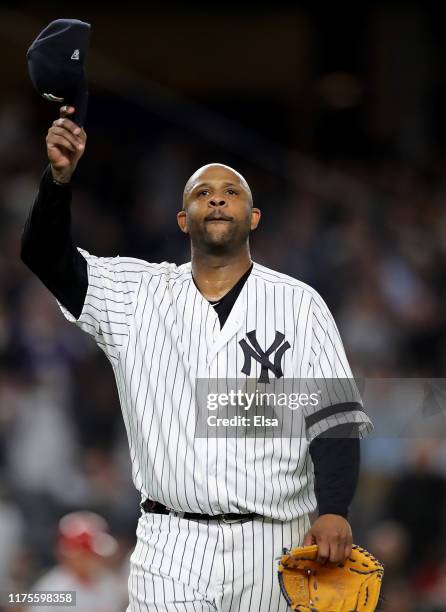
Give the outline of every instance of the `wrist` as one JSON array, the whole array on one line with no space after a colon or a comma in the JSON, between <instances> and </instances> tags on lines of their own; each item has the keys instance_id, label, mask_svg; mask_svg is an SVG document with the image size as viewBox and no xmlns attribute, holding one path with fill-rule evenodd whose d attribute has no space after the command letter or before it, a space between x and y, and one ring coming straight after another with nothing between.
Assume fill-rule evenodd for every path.
<instances>
[{"instance_id":1,"label":"wrist","mask_svg":"<svg viewBox=\"0 0 446 612\"><path fill-rule=\"evenodd\" d=\"M65 185L69 183L71 179L72 175L72 173L67 171L63 172L58 171L54 169L52 165L50 163L51 175L54 183L58 185Z\"/></svg>"},{"instance_id":2,"label":"wrist","mask_svg":"<svg viewBox=\"0 0 446 612\"><path fill-rule=\"evenodd\" d=\"M318 516L320 517L326 515L336 515L348 520L348 509L347 509L343 507L326 507L319 509Z\"/></svg>"}]
</instances>

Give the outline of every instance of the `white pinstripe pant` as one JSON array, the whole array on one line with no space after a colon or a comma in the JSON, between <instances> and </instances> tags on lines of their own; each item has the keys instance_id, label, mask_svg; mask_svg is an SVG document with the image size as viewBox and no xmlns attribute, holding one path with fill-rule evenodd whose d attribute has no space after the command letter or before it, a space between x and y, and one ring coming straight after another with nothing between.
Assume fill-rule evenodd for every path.
<instances>
[{"instance_id":1,"label":"white pinstripe pant","mask_svg":"<svg viewBox=\"0 0 446 612\"><path fill-rule=\"evenodd\" d=\"M127 612L284 612L290 609L280 591L277 575L278 558L282 552L282 548L301 545L305 534L311 524L307 515L287 523L260 517L243 523L228 524L218 521L192 521L174 516L155 514L143 514L139 520L137 531L137 544L131 558L131 567L129 579L129 605Z\"/></svg>"}]
</instances>

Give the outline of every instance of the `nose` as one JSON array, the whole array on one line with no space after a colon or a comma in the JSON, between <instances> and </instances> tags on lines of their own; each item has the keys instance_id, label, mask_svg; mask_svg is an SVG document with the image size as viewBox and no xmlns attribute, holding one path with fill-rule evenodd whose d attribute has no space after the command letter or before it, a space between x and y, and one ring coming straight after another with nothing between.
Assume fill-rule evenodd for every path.
<instances>
[{"instance_id":1,"label":"nose","mask_svg":"<svg viewBox=\"0 0 446 612\"><path fill-rule=\"evenodd\" d=\"M223 199L215 198L214 196L208 203L209 206L217 208L216 207L226 206L226 201Z\"/></svg>"}]
</instances>

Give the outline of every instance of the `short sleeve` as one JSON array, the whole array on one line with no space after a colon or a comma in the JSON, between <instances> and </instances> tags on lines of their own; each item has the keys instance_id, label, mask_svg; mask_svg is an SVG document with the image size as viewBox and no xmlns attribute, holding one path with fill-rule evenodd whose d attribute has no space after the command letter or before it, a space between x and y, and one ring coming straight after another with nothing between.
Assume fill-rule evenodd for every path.
<instances>
[{"instance_id":1,"label":"short sleeve","mask_svg":"<svg viewBox=\"0 0 446 612\"><path fill-rule=\"evenodd\" d=\"M88 287L81 314L77 320L57 299L59 307L67 320L77 325L84 331L94 337L98 345L107 355L111 360L116 360L127 339L129 330L134 313L135 303L142 276L146 272L150 273L151 264L144 261L132 258L111 257L107 258L94 256L83 249L77 248L87 262L88 278Z\"/></svg>"},{"instance_id":2,"label":"short sleeve","mask_svg":"<svg viewBox=\"0 0 446 612\"><path fill-rule=\"evenodd\" d=\"M307 436L310 441L339 425L356 424L361 438L367 436L373 429L373 425L365 412L362 400L348 361L338 329L332 315L327 306L321 297L317 295L312 301L311 310L311 352L307 382L313 392L317 392L318 402L305 408L305 420Z\"/></svg>"}]
</instances>

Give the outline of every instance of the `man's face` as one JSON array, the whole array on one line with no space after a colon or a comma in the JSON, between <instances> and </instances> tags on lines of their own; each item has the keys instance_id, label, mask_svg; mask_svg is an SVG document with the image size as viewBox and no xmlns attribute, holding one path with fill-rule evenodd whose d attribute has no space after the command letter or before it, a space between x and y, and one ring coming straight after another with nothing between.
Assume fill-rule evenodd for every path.
<instances>
[{"instance_id":1,"label":"man's face","mask_svg":"<svg viewBox=\"0 0 446 612\"><path fill-rule=\"evenodd\" d=\"M178 222L181 230L189 234L194 247L210 254L215 253L230 252L235 250L247 241L250 231L256 228L260 217L260 211L252 206L252 200L249 187L243 177L227 166L213 164L204 167L197 171L189 180L185 188L183 201L184 209L178 215Z\"/></svg>"}]
</instances>

